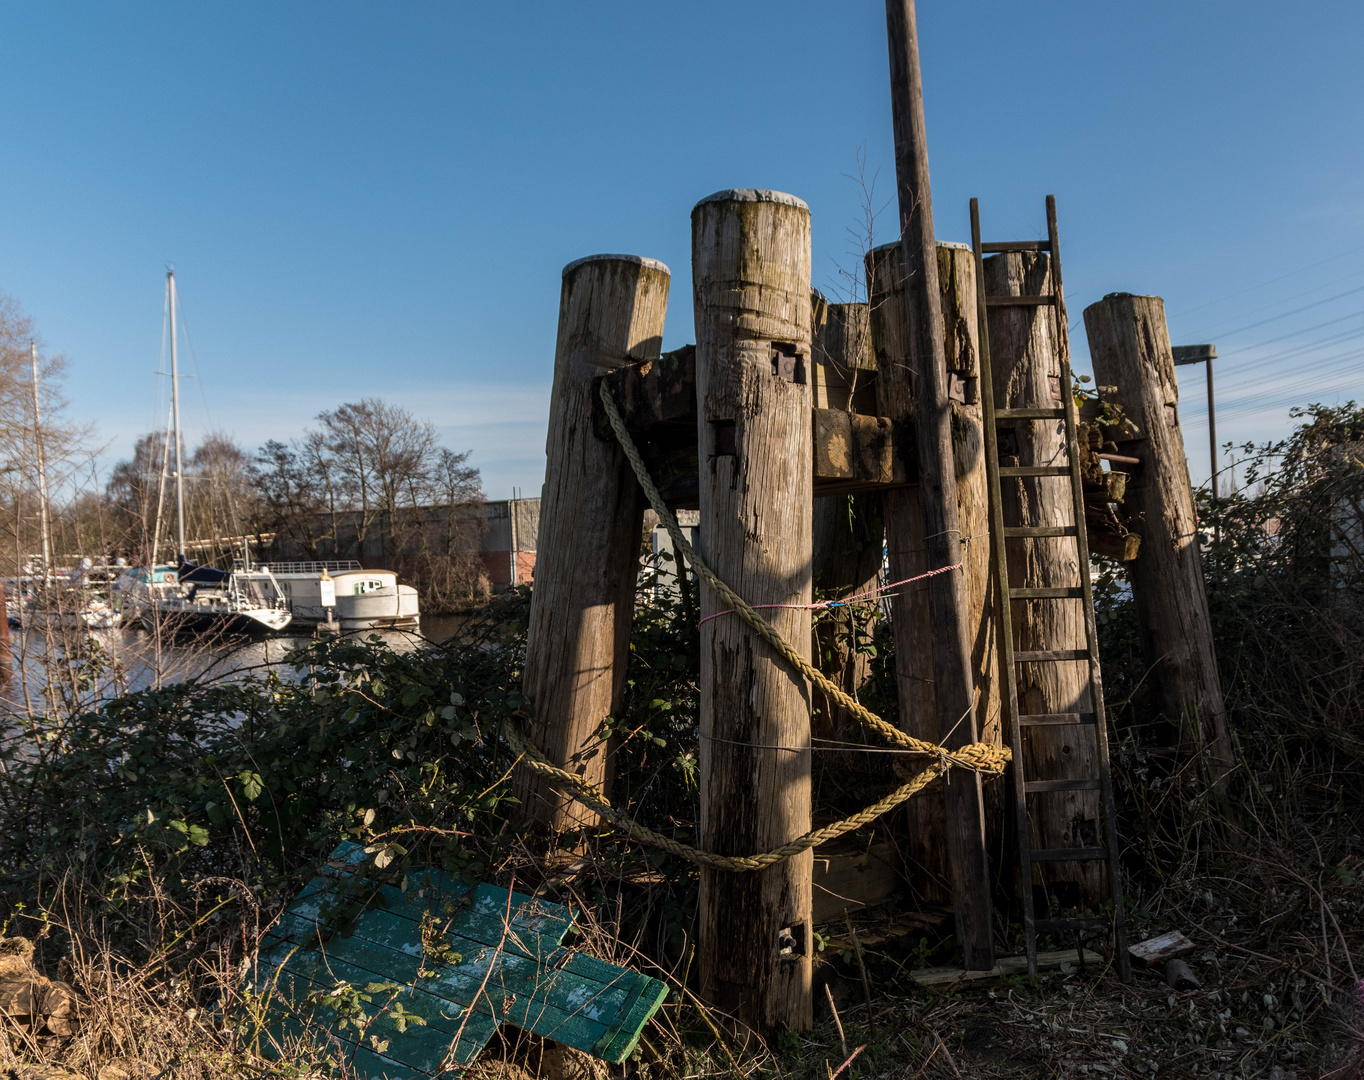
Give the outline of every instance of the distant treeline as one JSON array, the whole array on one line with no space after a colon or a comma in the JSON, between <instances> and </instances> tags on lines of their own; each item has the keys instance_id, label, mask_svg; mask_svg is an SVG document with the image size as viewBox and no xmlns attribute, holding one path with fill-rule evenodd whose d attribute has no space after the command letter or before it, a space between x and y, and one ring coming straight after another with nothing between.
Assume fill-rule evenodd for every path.
<instances>
[{"instance_id":1,"label":"distant treeline","mask_svg":"<svg viewBox=\"0 0 1364 1080\"><path fill-rule=\"evenodd\" d=\"M272 440L252 453L223 434L211 432L195 447L182 444L186 549L191 560L225 565L248 545L253 559L377 559L422 591L427 611L459 607L486 597L490 587L479 554L483 526L481 481L468 456L441 445L434 426L383 400L368 398L320 413L310 428L290 440ZM31 321L16 301L0 292L0 578L36 571L42 561L44 524L54 565L60 569L80 558L124 558L134 564L174 561L176 553L176 455L165 431L144 435L102 482L98 468L96 434L66 422L60 390L67 361L46 353ZM45 515L40 494L45 476L48 495Z\"/></svg>"}]
</instances>

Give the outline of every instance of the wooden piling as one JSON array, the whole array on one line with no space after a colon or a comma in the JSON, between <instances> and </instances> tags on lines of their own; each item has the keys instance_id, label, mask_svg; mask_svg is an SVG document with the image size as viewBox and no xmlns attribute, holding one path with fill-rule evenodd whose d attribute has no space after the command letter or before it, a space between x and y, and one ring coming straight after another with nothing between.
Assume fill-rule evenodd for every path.
<instances>
[{"instance_id":1,"label":"wooden piling","mask_svg":"<svg viewBox=\"0 0 1364 1080\"><path fill-rule=\"evenodd\" d=\"M884 529L879 491L815 498L812 535L814 584L824 598L837 598L869 592L877 586L883 558ZM816 407L854 412L856 402L867 398L866 413L875 413L875 354L872 347L868 303L829 304L825 322L814 331L812 379ZM822 669L847 692L856 696L870 677L870 659L865 650L859 650L874 631L875 620L848 608L833 609L817 622L816 645ZM861 740L862 730L816 691L816 707L811 720L816 737ZM865 761L865 755L853 755L849 761ZM859 603L874 604L874 597Z\"/></svg>"},{"instance_id":2,"label":"wooden piling","mask_svg":"<svg viewBox=\"0 0 1364 1080\"><path fill-rule=\"evenodd\" d=\"M704 556L721 579L753 605L808 605L811 600L812 440L811 393L810 215L803 201L773 191L722 191L698 203L692 215L698 437L700 448L700 536ZM808 683L735 615L722 615L724 603L704 584L701 591L700 762L702 848L739 857L768 850L808 832L811 819ZM812 1021L811 852L762 870L739 873L702 869L699 900L700 982L706 998L765 1035L808 1028ZM811 612L779 607L761 611L796 650L810 656Z\"/></svg>"},{"instance_id":3,"label":"wooden piling","mask_svg":"<svg viewBox=\"0 0 1364 1080\"><path fill-rule=\"evenodd\" d=\"M620 707L641 544L643 495L619 444L594 438L592 416L595 378L621 366L659 357L670 279L669 269L656 260L624 255L597 255L571 263L564 270L547 445L547 470L542 499L523 688L532 719L526 732L551 761L595 784L610 785L607 748L601 723ZM515 789L528 818L561 830L594 825L598 815L567 798L552 782L528 770L519 770Z\"/></svg>"},{"instance_id":4,"label":"wooden piling","mask_svg":"<svg viewBox=\"0 0 1364 1080\"><path fill-rule=\"evenodd\" d=\"M902 287L910 339L909 366L878 372L878 398L897 410L882 413L896 420L911 417L905 405L912 400L917 434L923 533L929 571L960 564L962 551L953 460L951 413L944 347L914 0L887 0L886 6L900 232L905 275ZM947 822L957 934L967 970L993 968L993 920L980 775L959 770L946 782ZM932 648L937 715L945 746L953 748L977 741L968 622L961 573L956 571L929 578L927 594L934 631ZM893 491L883 498L888 536L908 529L908 501ZM901 576L891 562L892 579Z\"/></svg>"},{"instance_id":5,"label":"wooden piling","mask_svg":"<svg viewBox=\"0 0 1364 1080\"><path fill-rule=\"evenodd\" d=\"M1178 388L1162 298L1115 292L1085 309L1084 318L1097 383L1117 387L1111 399L1139 429L1135 437L1119 444L1120 452L1142 459L1128 482L1124 508L1142 521L1140 555L1127 566L1144 645L1161 708L1169 720L1178 725L1185 749L1206 752L1211 779L1221 789L1234 763L1210 625L1198 537L1198 523L1178 413Z\"/></svg>"},{"instance_id":6,"label":"wooden piling","mask_svg":"<svg viewBox=\"0 0 1364 1080\"><path fill-rule=\"evenodd\" d=\"M997 645L994 634L994 591L989 542L988 495L981 424L974 260L969 245L938 243L937 254L945 355L950 386L958 521L962 534L963 585L970 642L972 680L979 692L974 714L981 740L1001 743ZM934 632L924 581L900 589L892 600L901 727L914 736L937 743L942 735L935 693L932 656ZM937 788L908 801L901 849L914 890L925 900L941 902L953 899L944 794ZM903 260L899 243L878 247L866 257L873 341L879 368L905 370L912 352L903 296ZM897 493L904 510L897 528L886 536L894 580L915 576L927 569L919 488ZM901 406L913 417L918 404L912 401ZM898 771L916 771L920 764L912 761ZM996 802L1002 794L987 792Z\"/></svg>"},{"instance_id":7,"label":"wooden piling","mask_svg":"<svg viewBox=\"0 0 1364 1080\"><path fill-rule=\"evenodd\" d=\"M1061 407L1060 362L1052 313L1046 307L994 306L987 313L996 408ZM1103 846L1098 791L1062 791L1033 795L1033 849ZM1085 780L1099 775L1096 744L1088 730L1070 726L1033 726L1025 729L1026 776ZM1018 697L1021 714L1091 712L1087 661L1018 664ZM1077 600L1016 601L1011 608L1015 651L1086 649L1084 614ZM1011 589L1073 587L1080 581L1077 548L1071 538L1013 538L1006 540ZM1067 526L1075 524L1073 499L1068 476L1001 479L1004 520L1024 526ZM1053 421L1014 421L999 429L1000 464L1034 466L1063 464L1067 461L1063 425ZM1048 254L1008 253L984 260L985 290L990 296L1051 294L1052 288ZM1101 862L1033 863L1034 882L1067 904L1098 902L1110 896L1107 871Z\"/></svg>"}]
</instances>

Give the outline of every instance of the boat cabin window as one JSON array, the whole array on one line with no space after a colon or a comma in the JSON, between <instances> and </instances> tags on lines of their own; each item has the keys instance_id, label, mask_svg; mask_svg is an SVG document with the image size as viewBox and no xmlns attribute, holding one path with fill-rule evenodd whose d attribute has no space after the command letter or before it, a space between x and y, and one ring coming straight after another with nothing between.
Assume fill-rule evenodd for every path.
<instances>
[{"instance_id":1,"label":"boat cabin window","mask_svg":"<svg viewBox=\"0 0 1364 1080\"><path fill-rule=\"evenodd\" d=\"M243 595L252 602L261 606L273 606L278 598L278 593L272 580L268 578L253 578L238 578Z\"/></svg>"},{"instance_id":2,"label":"boat cabin window","mask_svg":"<svg viewBox=\"0 0 1364 1080\"><path fill-rule=\"evenodd\" d=\"M385 586L385 582L379 579L366 579L361 581L356 582L354 586L354 595L362 595L382 590Z\"/></svg>"}]
</instances>

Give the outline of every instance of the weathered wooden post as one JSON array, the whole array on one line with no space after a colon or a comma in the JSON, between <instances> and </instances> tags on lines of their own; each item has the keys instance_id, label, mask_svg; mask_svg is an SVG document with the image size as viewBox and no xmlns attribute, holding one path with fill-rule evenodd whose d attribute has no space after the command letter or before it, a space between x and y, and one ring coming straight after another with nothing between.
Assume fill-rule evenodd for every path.
<instances>
[{"instance_id":1,"label":"weathered wooden post","mask_svg":"<svg viewBox=\"0 0 1364 1080\"><path fill-rule=\"evenodd\" d=\"M988 326L996 408L1033 408L1060 403L1060 361L1052 314L1047 307L1002 305L988 308ZM1032 848L1101 847L1098 791L1058 791L1036 794ZM1081 780L1099 775L1096 742L1082 727L1041 725L1025 728L1026 776ZM1017 677L1020 712L1035 714L1091 711L1086 660L1020 664ZM1084 611L1074 599L1038 599L1012 604L1012 626L1015 651L1085 649ZM1012 590L1073 587L1080 577L1075 544L1068 537L1006 539ZM1068 477L1017 477L1000 480L1005 519L1025 527L1075 525L1073 499ZM1021 420L999 431L1001 463L1025 466L1058 465L1068 460L1063 427L1058 421ZM1048 254L1013 252L984 260L985 292L991 296L1043 295L1052 293ZM1033 864L1034 874L1065 904L1097 902L1109 895L1107 871L1101 862L1063 861Z\"/></svg>"},{"instance_id":2,"label":"weathered wooden post","mask_svg":"<svg viewBox=\"0 0 1364 1080\"><path fill-rule=\"evenodd\" d=\"M949 393L944 348L914 0L887 0L886 6L901 245L905 276L902 286L910 341L910 366L878 372L878 400L884 403L882 416L916 422L923 535L929 571L960 564L962 548L956 498ZM958 770L945 784L949 846L957 934L968 970L994 967L992 907L985 837L982 784L979 774ZM954 748L977 741L971 670L970 635L961 573L943 573L929 579L927 595L934 630L933 655L936 710L945 745ZM888 536L907 530L911 503L893 490L883 499ZM892 579L905 577L891 561Z\"/></svg>"},{"instance_id":3,"label":"weathered wooden post","mask_svg":"<svg viewBox=\"0 0 1364 1080\"><path fill-rule=\"evenodd\" d=\"M594 438L592 414L595 378L615 368L659 356L670 280L670 270L657 260L624 255L597 255L571 263L564 269L547 446L547 473L542 498L523 692L534 719L526 732L548 758L593 784L609 784L607 745L601 736L601 723L619 707L623 690L642 526L643 495L619 444ZM598 815L569 800L552 782L529 770L520 770L515 787L528 817L561 830L594 824Z\"/></svg>"},{"instance_id":4,"label":"weathered wooden post","mask_svg":"<svg viewBox=\"0 0 1364 1080\"><path fill-rule=\"evenodd\" d=\"M1212 637L1199 546L1197 517L1178 415L1178 388L1162 299L1115 292L1085 309L1084 318L1097 382L1117 388L1111 399L1138 428L1136 439L1119 443L1120 450L1142 459L1127 487L1125 507L1143 520L1140 556L1127 565L1148 661L1153 665L1156 691L1165 715L1179 726L1185 747L1206 752L1215 785L1222 788L1234 763Z\"/></svg>"},{"instance_id":5,"label":"weathered wooden post","mask_svg":"<svg viewBox=\"0 0 1364 1080\"><path fill-rule=\"evenodd\" d=\"M994 599L989 542L988 497L981 425L974 260L967 245L938 243L937 253L946 363L950 388L958 521L962 534L963 587L970 640L972 678L979 693L974 713L982 741L1001 742L997 647L994 635ZM892 601L902 729L915 736L937 743L942 735L934 687L933 654L934 627L929 611L926 580L902 588ZM879 369L907 371L912 353L903 295L904 268L900 244L881 245L866 256L873 340ZM945 803L942 795L933 790L906 802L907 828L900 847L915 872L914 889L927 900L950 901L952 892ZM894 581L926 572L927 562L919 488L895 493L906 511L886 538ZM911 381L907 388L911 400L905 405L911 418L917 409Z\"/></svg>"},{"instance_id":6,"label":"weathered wooden post","mask_svg":"<svg viewBox=\"0 0 1364 1080\"><path fill-rule=\"evenodd\" d=\"M734 190L717 193L698 203L692 213L701 552L718 576L752 605L807 605L811 602L812 428L809 371L811 361L810 214L804 202L770 191ZM700 747L702 848L729 856L751 855L793 840L811 828L811 774L808 685L736 615L717 616L727 606L704 584L701 598ZM808 1028L812 1021L811 851L766 869L740 873L701 869L699 975L705 996L763 1034ZM810 656L810 611L777 607L763 613L796 650Z\"/></svg>"},{"instance_id":7,"label":"weathered wooden post","mask_svg":"<svg viewBox=\"0 0 1364 1080\"><path fill-rule=\"evenodd\" d=\"M812 536L814 584L825 597L834 598L860 594L876 588L882 563L884 532L879 492L815 497ZM815 407L874 413L875 356L871 342L869 305L865 303L829 304L825 323L814 331L812 377ZM844 690L856 696L871 674L868 656L855 648L854 635L870 635L874 627L848 609L833 609L821 623L815 639L824 669ZM843 739L852 734L840 722L841 711L816 692L817 706L812 720L817 736ZM865 397L871 406L860 410L853 407ZM831 666L825 663L831 654L836 662Z\"/></svg>"}]
</instances>

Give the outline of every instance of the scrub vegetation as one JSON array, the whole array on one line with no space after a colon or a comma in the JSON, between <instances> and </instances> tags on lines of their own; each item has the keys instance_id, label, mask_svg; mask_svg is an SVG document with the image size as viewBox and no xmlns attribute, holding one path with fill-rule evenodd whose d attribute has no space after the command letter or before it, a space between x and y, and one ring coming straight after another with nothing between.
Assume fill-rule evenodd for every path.
<instances>
[{"instance_id":1,"label":"scrub vegetation","mask_svg":"<svg viewBox=\"0 0 1364 1080\"><path fill-rule=\"evenodd\" d=\"M1199 754L1173 744L1179 718L1159 715L1143 689L1148 668L1119 563L1106 566L1099 600L1126 885L1133 939L1178 928L1197 946L1187 960L1201 986L1175 991L1153 970L1122 986L1108 962L966 987L919 989L909 972L955 959L950 929L907 898L819 930L817 1027L765 1046L692 996L696 877L691 866L608 833L556 838L519 833L508 778L514 762L495 730L517 710L529 590L495 599L452 640L403 653L375 640L326 640L294 655L296 680L270 674L223 683L192 681L33 714L6 735L0 757L0 934L34 941L36 970L69 983L82 1004L76 1035L43 1034L0 1020L0 1070L46 1065L91 1077L324 1076L346 1066L306 1037L272 1048L253 966L258 943L274 917L340 839L362 842L390 872L430 863L581 907L577 947L664 978L675 990L624 1067L559 1054L514 1030L489 1046L473 1071L496 1075L849 1077L1347 1077L1361 1075L1364 935L1364 695L1364 577L1361 573L1364 410L1309 408L1286 443L1242 450L1240 493L1201 505L1205 571L1238 764L1225 797L1215 795ZM696 607L646 579L637 605L626 707L611 722L617 777L612 799L655 828L695 842ZM894 670L884 623L869 642L874 679ZM355 987L323 1009L384 1010ZM858 777L858 801L896 780L890 771ZM847 778L816 776L827 809ZM1007 866L1001 877L1000 913L1015 885ZM893 707L893 692L873 684L878 706ZM1022 945L1001 920L1001 945Z\"/></svg>"}]
</instances>

